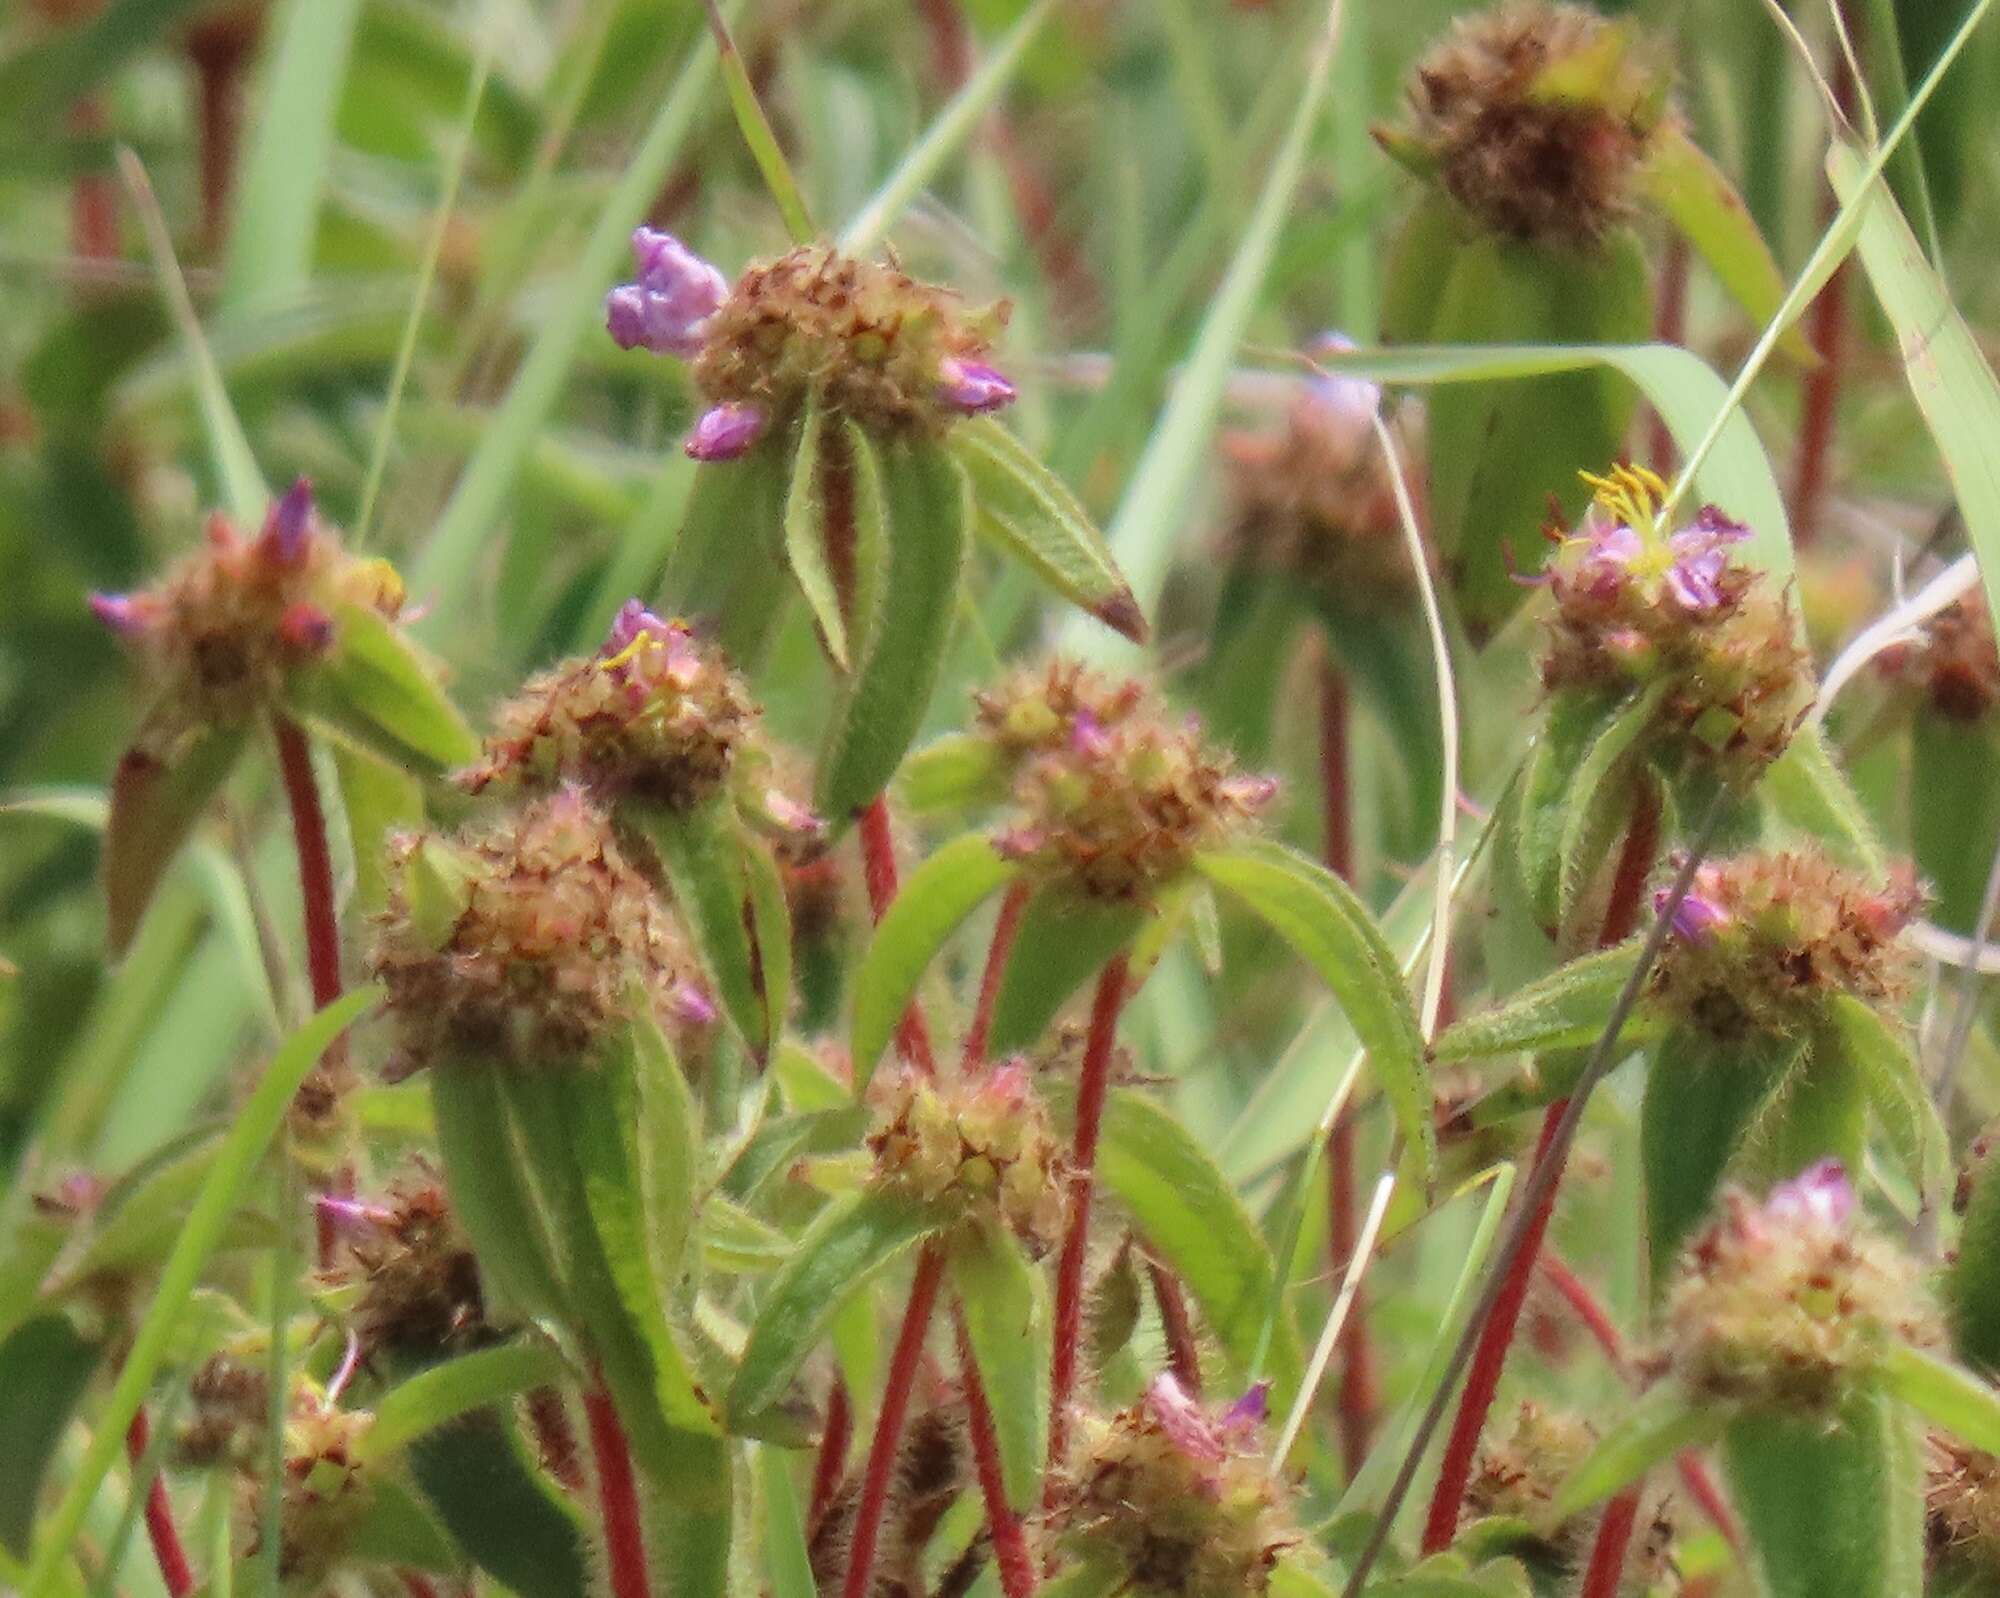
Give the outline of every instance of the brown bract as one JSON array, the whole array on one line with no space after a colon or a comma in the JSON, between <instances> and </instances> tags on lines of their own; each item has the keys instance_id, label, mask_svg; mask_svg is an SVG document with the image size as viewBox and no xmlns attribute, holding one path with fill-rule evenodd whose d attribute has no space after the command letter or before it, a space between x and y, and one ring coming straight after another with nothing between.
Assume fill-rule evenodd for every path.
<instances>
[{"instance_id":1,"label":"brown bract","mask_svg":"<svg viewBox=\"0 0 2000 1598\"><path fill-rule=\"evenodd\" d=\"M972 310L951 290L916 280L895 266L846 257L825 245L809 245L749 266L704 329L704 346L693 367L697 386L708 405L753 405L781 427L791 422L810 395L874 433L940 434L962 414L937 398L945 361L981 361L1008 317L1006 303Z\"/></svg>"},{"instance_id":2,"label":"brown bract","mask_svg":"<svg viewBox=\"0 0 2000 1598\"><path fill-rule=\"evenodd\" d=\"M478 1345L490 1339L478 1266L471 1244L434 1172L422 1167L392 1184L378 1219L353 1229L347 1243L351 1274L360 1287L348 1320L363 1349L433 1356Z\"/></svg>"},{"instance_id":3,"label":"brown bract","mask_svg":"<svg viewBox=\"0 0 2000 1598\"><path fill-rule=\"evenodd\" d=\"M2000 1459L1965 1445L1942 1431L1932 1430L1926 1440L1926 1500L1928 1516L1928 1539L1933 1557L1946 1557L1982 1574L1989 1581L2000 1577Z\"/></svg>"}]
</instances>

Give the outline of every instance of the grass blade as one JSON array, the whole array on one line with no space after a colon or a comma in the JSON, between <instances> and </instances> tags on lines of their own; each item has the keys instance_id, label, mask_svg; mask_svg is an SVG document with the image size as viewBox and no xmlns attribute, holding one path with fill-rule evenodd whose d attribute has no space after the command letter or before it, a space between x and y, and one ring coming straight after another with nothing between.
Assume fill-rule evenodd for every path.
<instances>
[{"instance_id":1,"label":"grass blade","mask_svg":"<svg viewBox=\"0 0 2000 1598\"><path fill-rule=\"evenodd\" d=\"M761 105L717 0L707 0L706 6L710 29L716 44L724 83L741 133L795 243L809 243L817 233L787 161Z\"/></svg>"}]
</instances>

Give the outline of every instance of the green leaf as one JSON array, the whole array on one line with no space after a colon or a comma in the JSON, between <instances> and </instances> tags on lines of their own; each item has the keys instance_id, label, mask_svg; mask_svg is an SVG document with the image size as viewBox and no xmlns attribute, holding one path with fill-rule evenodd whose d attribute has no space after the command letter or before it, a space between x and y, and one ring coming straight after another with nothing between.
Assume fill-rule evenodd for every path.
<instances>
[{"instance_id":1,"label":"green leaf","mask_svg":"<svg viewBox=\"0 0 2000 1598\"><path fill-rule=\"evenodd\" d=\"M1396 956L1369 912L1347 885L1323 867L1279 845L1253 842L1199 856L1197 869L1277 930L1328 984L1367 1050L1377 1079L1417 1160L1426 1184L1435 1176L1437 1151L1432 1092L1413 1006Z\"/></svg>"},{"instance_id":2,"label":"green leaf","mask_svg":"<svg viewBox=\"0 0 2000 1598\"><path fill-rule=\"evenodd\" d=\"M1511 854L1539 926L1551 936L1558 936L1564 837L1575 791L1579 788L1584 767L1600 744L1619 751L1628 746L1637 723L1631 712L1638 707L1635 701L1566 694L1551 702L1525 762L1525 776L1510 838L1503 839L1503 847L1511 845Z\"/></svg>"},{"instance_id":3,"label":"green leaf","mask_svg":"<svg viewBox=\"0 0 2000 1598\"><path fill-rule=\"evenodd\" d=\"M499 1065L487 1059L435 1063L428 1073L441 1160L453 1206L472 1241L489 1294L523 1315L563 1317L566 1301L556 1271L546 1225L536 1209L523 1158L508 1121Z\"/></svg>"},{"instance_id":4,"label":"green leaf","mask_svg":"<svg viewBox=\"0 0 2000 1598\"><path fill-rule=\"evenodd\" d=\"M105 1344L82 1337L67 1314L56 1313L25 1318L0 1344L0 1403L7 1418L7 1447L0 1450L0 1544L24 1558L30 1553L30 1535L38 1521L42 1486L47 1470L106 1351Z\"/></svg>"},{"instance_id":5,"label":"green leaf","mask_svg":"<svg viewBox=\"0 0 2000 1598\"><path fill-rule=\"evenodd\" d=\"M1723 1451L1730 1498L1740 1513L1770 1598L1822 1598L1834 1592L1850 1598L1909 1598L1923 1589L1923 1482L1913 1427L1888 1393L1863 1391L1850 1398L1834 1416L1747 1412L1735 1417L1724 1434Z\"/></svg>"},{"instance_id":6,"label":"green leaf","mask_svg":"<svg viewBox=\"0 0 2000 1598\"><path fill-rule=\"evenodd\" d=\"M787 521L787 492L797 469L798 437L795 431L778 430L738 461L699 464L681 528L672 546L662 584L663 604L709 631L738 670L755 673L761 665L785 616L787 588L770 580L784 559L783 536Z\"/></svg>"},{"instance_id":7,"label":"green leaf","mask_svg":"<svg viewBox=\"0 0 2000 1598\"><path fill-rule=\"evenodd\" d=\"M647 1257L662 1298L671 1301L675 1288L689 1268L688 1250L695 1219L696 1188L702 1158L700 1116L684 1074L663 1031L648 1017L632 1022L627 1039L620 1041L615 1067L605 1072L611 1090L610 1103L623 1136L622 1146L638 1207L638 1244ZM599 1180L586 1161L586 1183Z\"/></svg>"},{"instance_id":8,"label":"green leaf","mask_svg":"<svg viewBox=\"0 0 2000 1598\"><path fill-rule=\"evenodd\" d=\"M1815 1044L1815 1056L1827 1049L1839 1049L1855 1067L1873 1113L1914 1185L1927 1200L1942 1199L1949 1176L1949 1143L1912 1048L1877 1010L1850 994L1834 994L1827 1002L1828 1035Z\"/></svg>"},{"instance_id":9,"label":"green leaf","mask_svg":"<svg viewBox=\"0 0 2000 1598\"><path fill-rule=\"evenodd\" d=\"M820 1342L839 1308L895 1259L935 1229L935 1217L920 1206L888 1193L865 1191L830 1204L800 1238L792 1257L766 1286L726 1407L734 1431L742 1432L748 1422L778 1403L801 1363Z\"/></svg>"},{"instance_id":10,"label":"green leaf","mask_svg":"<svg viewBox=\"0 0 2000 1598\"><path fill-rule=\"evenodd\" d=\"M1431 1055L1437 1063L1454 1063L1528 1051L1539 1052L1582 1048L1594 1042L1605 1027L1618 996L1630 976L1637 957L1637 940L1570 960L1539 981L1521 989L1497 1008L1473 1015L1444 1029L1432 1044ZM1641 1006L1627 1022L1620 1039L1630 1046L1660 1037L1665 1025L1659 1016Z\"/></svg>"},{"instance_id":11,"label":"green leaf","mask_svg":"<svg viewBox=\"0 0 2000 1598\"><path fill-rule=\"evenodd\" d=\"M107 904L107 946L114 959L126 953L165 872L229 774L246 741L247 729L236 726L201 729L189 736L167 764L135 746L122 755L113 782L103 849L103 866Z\"/></svg>"},{"instance_id":12,"label":"green leaf","mask_svg":"<svg viewBox=\"0 0 2000 1598\"><path fill-rule=\"evenodd\" d=\"M1995 848L2000 842L2000 784L1992 780L2000 765L2000 740L1989 720L1970 721L1941 713L1927 703L1919 705L1912 718L1909 773L1911 850L1920 876L1930 885L1935 900L1930 919L1963 937L1974 935Z\"/></svg>"},{"instance_id":13,"label":"green leaf","mask_svg":"<svg viewBox=\"0 0 2000 1598\"><path fill-rule=\"evenodd\" d=\"M454 1422L470 1412L510 1398L519 1393L563 1380L566 1366L553 1346L535 1336L523 1336L498 1346L464 1354L428 1368L393 1387L375 1406L373 1424L361 1442L361 1458L386 1462L421 1437Z\"/></svg>"},{"instance_id":14,"label":"green leaf","mask_svg":"<svg viewBox=\"0 0 2000 1598\"><path fill-rule=\"evenodd\" d=\"M700 1245L704 1264L718 1271L733 1275L767 1274L790 1257L795 1245L790 1237L719 1194L712 1192L703 1198L700 1219Z\"/></svg>"},{"instance_id":15,"label":"green leaf","mask_svg":"<svg viewBox=\"0 0 2000 1598\"><path fill-rule=\"evenodd\" d=\"M923 442L894 444L880 451L888 548L878 598L871 607L857 597L857 618L871 617L852 682L836 707L818 772L815 809L833 825L842 826L885 788L920 727L940 672L954 617L966 555L969 490L963 471L941 446Z\"/></svg>"},{"instance_id":16,"label":"green leaf","mask_svg":"<svg viewBox=\"0 0 2000 1598\"><path fill-rule=\"evenodd\" d=\"M155 1294L134 1334L118 1378L57 1507L43 1521L25 1587L26 1598L45 1598L113 1461L120 1455L126 1430L157 1373L203 1269L226 1230L253 1171L279 1127L297 1089L335 1038L381 1000L382 989L372 986L352 992L319 1012L281 1045L228 1131L209 1174L188 1210L180 1237L161 1271Z\"/></svg>"},{"instance_id":17,"label":"green leaf","mask_svg":"<svg viewBox=\"0 0 2000 1598\"><path fill-rule=\"evenodd\" d=\"M1595 1443L1589 1453L1561 1485L1549 1513L1551 1521L1564 1520L1608 1498L1643 1477L1650 1470L1687 1449L1703 1446L1722 1434L1731 1417L1728 1410L1702 1400L1670 1378L1655 1382Z\"/></svg>"},{"instance_id":18,"label":"green leaf","mask_svg":"<svg viewBox=\"0 0 2000 1598\"><path fill-rule=\"evenodd\" d=\"M853 1019L850 1040L855 1095L863 1095L896 1026L915 995L922 976L950 936L981 903L1019 876L1020 866L1001 857L984 835L966 834L937 850L908 878L876 928L853 984Z\"/></svg>"},{"instance_id":19,"label":"green leaf","mask_svg":"<svg viewBox=\"0 0 2000 1598\"><path fill-rule=\"evenodd\" d=\"M1136 643L1146 642L1145 620L1098 529L1072 492L1001 424L986 416L957 422L948 437L948 445L970 479L976 530L1029 568L1053 590Z\"/></svg>"},{"instance_id":20,"label":"green leaf","mask_svg":"<svg viewBox=\"0 0 2000 1598\"><path fill-rule=\"evenodd\" d=\"M619 814L654 846L668 879L676 906L689 930L721 1006L753 1055L762 1060L775 1028L767 1015L757 979L750 933L745 921L747 893L738 828L727 797L719 797L685 811L634 799L621 806Z\"/></svg>"},{"instance_id":21,"label":"green leaf","mask_svg":"<svg viewBox=\"0 0 2000 1598\"><path fill-rule=\"evenodd\" d=\"M479 1410L414 1442L407 1455L413 1480L468 1559L521 1598L584 1598L589 1590L583 1525L527 1455L504 1408Z\"/></svg>"},{"instance_id":22,"label":"green leaf","mask_svg":"<svg viewBox=\"0 0 2000 1598\"><path fill-rule=\"evenodd\" d=\"M1821 1028L1806 1037L1797 1052L1797 1060L1759 1111L1744 1140L1744 1168L1758 1186L1788 1179L1821 1159L1836 1159L1850 1172L1863 1169L1869 1104L1868 1087L1856 1063L1849 1057L1838 1035Z\"/></svg>"},{"instance_id":23,"label":"green leaf","mask_svg":"<svg viewBox=\"0 0 2000 1598\"><path fill-rule=\"evenodd\" d=\"M1588 935L1579 929L1579 912L1586 892L1601 876L1606 860L1614 856L1648 784L1643 772L1631 773L1628 759L1650 726L1666 684L1638 695L1596 739L1577 768L1562 823L1556 865L1555 918L1569 942ZM1614 773L1624 773L1624 781L1614 781Z\"/></svg>"},{"instance_id":24,"label":"green leaf","mask_svg":"<svg viewBox=\"0 0 2000 1598\"><path fill-rule=\"evenodd\" d=\"M2000 1373L2000 1167L1989 1158L1971 1170L1971 1190L1958 1240L1957 1253L1944 1278L1943 1289L1955 1349L1961 1359L1983 1372Z\"/></svg>"},{"instance_id":25,"label":"green leaf","mask_svg":"<svg viewBox=\"0 0 2000 1598\"><path fill-rule=\"evenodd\" d=\"M1644 1170L1649 1254L1656 1289L1664 1284L1684 1242L1706 1216L1724 1174L1738 1156L1754 1122L1797 1065L1803 1046L1799 1040L1746 1041L1734 1048L1683 1024L1665 1033L1648 1068L1640 1119L1640 1151Z\"/></svg>"},{"instance_id":26,"label":"green leaf","mask_svg":"<svg viewBox=\"0 0 2000 1598\"><path fill-rule=\"evenodd\" d=\"M1781 307L1788 287L1753 218L1731 182L1677 120L1670 118L1657 127L1647 142L1647 156L1639 172L1640 189L1697 251L1742 310L1757 324L1768 323ZM1818 364L1811 345L1796 322L1786 332L1778 347L1803 366Z\"/></svg>"},{"instance_id":27,"label":"green leaf","mask_svg":"<svg viewBox=\"0 0 2000 1598\"><path fill-rule=\"evenodd\" d=\"M1990 1383L1924 1349L1897 1342L1884 1355L1881 1370L1887 1391L1915 1410L1935 1427L1986 1454L2000 1454L2000 1393Z\"/></svg>"},{"instance_id":28,"label":"green leaf","mask_svg":"<svg viewBox=\"0 0 2000 1598\"><path fill-rule=\"evenodd\" d=\"M1863 805L1830 753L1820 727L1810 724L1797 729L1781 756L1765 771L1758 792L1769 804L1777 817L1802 835L1830 845L1851 863L1878 872L1885 863L1885 852Z\"/></svg>"},{"instance_id":29,"label":"green leaf","mask_svg":"<svg viewBox=\"0 0 2000 1598\"><path fill-rule=\"evenodd\" d=\"M407 772L337 742L330 746L355 873L350 910L365 916L379 913L387 903L387 840L394 831L417 827L424 815L422 788Z\"/></svg>"},{"instance_id":30,"label":"green leaf","mask_svg":"<svg viewBox=\"0 0 2000 1598\"><path fill-rule=\"evenodd\" d=\"M906 808L921 814L967 810L1004 799L1011 764L995 740L975 733L949 733L909 754L897 777L896 794Z\"/></svg>"},{"instance_id":31,"label":"green leaf","mask_svg":"<svg viewBox=\"0 0 2000 1598\"><path fill-rule=\"evenodd\" d=\"M1024 1515L1037 1507L1048 1450L1047 1432L1050 1403L1051 1333L1046 1277L1024 1256L1019 1245L1006 1229L984 1224L952 1244L949 1267L967 1342L991 1408L1008 1502Z\"/></svg>"},{"instance_id":32,"label":"green leaf","mask_svg":"<svg viewBox=\"0 0 2000 1598\"><path fill-rule=\"evenodd\" d=\"M755 1451L757 1478L762 1496L764 1569L771 1584L772 1598L818 1598L818 1588L814 1579L801 1508L791 1474L790 1454L774 1446L760 1444Z\"/></svg>"},{"instance_id":33,"label":"green leaf","mask_svg":"<svg viewBox=\"0 0 2000 1598\"><path fill-rule=\"evenodd\" d=\"M710 26L717 43L723 80L740 132L795 244L809 243L818 235L782 150L758 100L757 93L720 9L711 4L708 13Z\"/></svg>"},{"instance_id":34,"label":"green leaf","mask_svg":"<svg viewBox=\"0 0 2000 1598\"><path fill-rule=\"evenodd\" d=\"M790 568L809 604L829 655L842 672L850 669L848 642L835 580L828 562L827 509L824 483L829 471L839 469L826 459L829 448L852 451L849 460L866 448L865 441L849 445L847 434L859 431L837 414L829 425L843 434L838 445L822 436L829 423L818 400L808 401L784 510L784 548Z\"/></svg>"},{"instance_id":35,"label":"green leaf","mask_svg":"<svg viewBox=\"0 0 2000 1598\"><path fill-rule=\"evenodd\" d=\"M300 713L329 734L419 776L431 776L473 760L480 744L436 681L422 653L377 611L349 603L336 612L336 642L329 656L292 676L288 695Z\"/></svg>"},{"instance_id":36,"label":"green leaf","mask_svg":"<svg viewBox=\"0 0 2000 1598\"><path fill-rule=\"evenodd\" d=\"M996 1058L1030 1046L1041 1037L1064 1003L1115 955L1134 946L1155 912L1135 903L1096 900L1079 895L1060 880L1036 888L1021 915L995 1004L988 1052Z\"/></svg>"},{"instance_id":37,"label":"green leaf","mask_svg":"<svg viewBox=\"0 0 2000 1598\"><path fill-rule=\"evenodd\" d=\"M740 826L738 830L739 858L745 874L762 1009L765 1017L764 1059L779 1046L792 1003L793 985L793 942L789 902L781 872L768 844Z\"/></svg>"}]
</instances>

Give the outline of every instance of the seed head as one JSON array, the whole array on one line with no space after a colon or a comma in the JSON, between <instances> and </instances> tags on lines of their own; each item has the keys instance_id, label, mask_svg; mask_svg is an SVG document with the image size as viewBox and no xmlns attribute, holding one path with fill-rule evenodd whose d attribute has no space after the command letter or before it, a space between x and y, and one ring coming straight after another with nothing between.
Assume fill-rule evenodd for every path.
<instances>
[{"instance_id":1,"label":"seed head","mask_svg":"<svg viewBox=\"0 0 2000 1598\"><path fill-rule=\"evenodd\" d=\"M564 786L492 826L447 838L407 835L394 845L391 901L380 919L372 965L389 990L388 1009L401 1033L401 1075L444 1059L474 1056L522 1066L577 1064L612 1027L645 1012L684 1035L714 1016L682 933L646 879L625 859L602 812L575 787Z\"/></svg>"},{"instance_id":2,"label":"seed head","mask_svg":"<svg viewBox=\"0 0 2000 1598\"><path fill-rule=\"evenodd\" d=\"M364 1204L325 1198L344 1233L346 1258L334 1273L356 1295L346 1320L364 1349L432 1356L477 1346L490 1339L477 1259L434 1171L421 1164L392 1184L382 1204Z\"/></svg>"},{"instance_id":3,"label":"seed head","mask_svg":"<svg viewBox=\"0 0 2000 1598\"><path fill-rule=\"evenodd\" d=\"M1492 1427L1482 1441L1466 1491L1465 1506L1469 1519L1497 1517L1521 1521L1531 1529L1543 1556L1567 1566L1582 1554L1589 1529L1588 1517L1557 1518L1552 1512L1559 1488L1590 1453L1596 1438L1595 1429L1581 1417L1566 1411L1551 1411L1531 1401L1522 1402L1508 1424Z\"/></svg>"},{"instance_id":4,"label":"seed head","mask_svg":"<svg viewBox=\"0 0 2000 1598\"><path fill-rule=\"evenodd\" d=\"M1665 109L1667 83L1651 65L1635 59L1629 33L1582 6L1509 0L1495 8L1463 18L1417 67L1408 95L1413 121L1408 131L1378 130L1377 136L1397 157L1430 174L1481 227L1507 238L1580 249L1591 248L1634 211L1636 172Z\"/></svg>"},{"instance_id":5,"label":"seed head","mask_svg":"<svg viewBox=\"0 0 2000 1598\"><path fill-rule=\"evenodd\" d=\"M1197 721L1170 722L1158 706L1143 702L1108 724L1081 707L1070 715L1067 736L1027 760L1017 781L1018 819L995 842L1001 852L1092 897L1107 900L1140 899L1189 869L1195 854L1244 826L1268 805L1277 792L1274 779L1235 772L1230 755L1204 745Z\"/></svg>"},{"instance_id":6,"label":"seed head","mask_svg":"<svg viewBox=\"0 0 2000 1598\"><path fill-rule=\"evenodd\" d=\"M663 621L634 600L625 605L600 651L531 678L519 696L498 708L482 760L460 779L475 794L489 787L541 792L561 782L579 782L609 802L628 794L679 809L690 809L719 790L756 723L756 710L743 683L717 650L700 642L683 621Z\"/></svg>"},{"instance_id":7,"label":"seed head","mask_svg":"<svg viewBox=\"0 0 2000 1598\"><path fill-rule=\"evenodd\" d=\"M374 1420L368 1412L338 1409L304 1388L296 1397L285 1428L278 1571L286 1581L316 1587L346 1555L372 1500L372 1485L359 1448ZM247 1497L254 1509L261 1508L261 1492L254 1476L247 1476ZM258 1515L249 1552L255 1555L262 1538L262 1521Z\"/></svg>"},{"instance_id":8,"label":"seed head","mask_svg":"<svg viewBox=\"0 0 2000 1598\"><path fill-rule=\"evenodd\" d=\"M1669 1365L1691 1389L1720 1399L1782 1409L1828 1412L1873 1372L1883 1355L1897 1343L1932 1345L1941 1339L1938 1314L1911 1258L1860 1226L1854 1194L1838 1161L1824 1161L1775 1188L1761 1204L1738 1189L1724 1192L1719 1216L1683 1255L1666 1314Z\"/></svg>"},{"instance_id":9,"label":"seed head","mask_svg":"<svg viewBox=\"0 0 2000 1598\"><path fill-rule=\"evenodd\" d=\"M1778 853L1755 852L1701 865L1651 979L1650 1000L1718 1039L1796 1033L1808 1026L1828 997L1845 993L1877 1007L1893 1008L1907 991L1916 958L1900 935L1924 900L1907 871L1879 885L1813 847Z\"/></svg>"},{"instance_id":10,"label":"seed head","mask_svg":"<svg viewBox=\"0 0 2000 1598\"><path fill-rule=\"evenodd\" d=\"M1300 1541L1262 1447L1264 1392L1261 1386L1219 1413L1190 1398L1171 1374L1156 1375L1138 1403L1106 1419L1086 1413L1078 1418L1072 1480L1059 1491L1058 1522L1077 1544L1115 1552L1129 1572L1129 1592L1168 1598L1227 1598L1264 1593L1277 1558Z\"/></svg>"},{"instance_id":11,"label":"seed head","mask_svg":"<svg viewBox=\"0 0 2000 1598\"><path fill-rule=\"evenodd\" d=\"M939 1082L910 1069L889 1077L878 1101L875 1129L867 1140L875 1159L875 1183L963 1219L987 1214L1003 1222L1038 1256L1059 1239L1067 1212L1066 1160L1023 1060L1001 1062L974 1080L961 1075Z\"/></svg>"},{"instance_id":12,"label":"seed head","mask_svg":"<svg viewBox=\"0 0 2000 1598\"><path fill-rule=\"evenodd\" d=\"M394 619L404 602L401 581L384 561L350 557L314 510L309 486L302 479L272 506L260 535L247 539L219 514L209 521L205 543L150 589L130 594L93 594L89 603L94 615L136 651L161 693L162 713L149 730L150 753L164 759L181 736L198 727L241 724L277 699L288 674L323 657L337 642L338 615L350 605Z\"/></svg>"},{"instance_id":13,"label":"seed head","mask_svg":"<svg viewBox=\"0 0 2000 1598\"><path fill-rule=\"evenodd\" d=\"M987 361L993 336L1007 320L1005 304L971 311L949 290L915 280L894 266L849 258L816 244L750 265L702 330L700 354L694 358L696 384L711 407L688 450L699 459L711 459L712 437L725 428L716 413L756 413L762 426L788 426L810 396L875 433L940 433L960 416L1002 407L1014 398L1013 385ZM734 443L747 422L731 422L728 440Z\"/></svg>"},{"instance_id":14,"label":"seed head","mask_svg":"<svg viewBox=\"0 0 2000 1598\"><path fill-rule=\"evenodd\" d=\"M1750 534L1711 505L1684 529L1669 531L1660 513L1666 485L1645 468L1619 467L1607 478L1585 475L1598 494L1580 530L1561 538L1543 577L1555 603L1540 675L1547 692L1624 695L1649 688L1660 696L1643 748L1668 773L1693 764L1734 782L1747 782L1781 753L1811 703L1813 689L1808 657L1796 641L1788 598L1770 590L1767 578L1732 558L1730 550Z\"/></svg>"}]
</instances>

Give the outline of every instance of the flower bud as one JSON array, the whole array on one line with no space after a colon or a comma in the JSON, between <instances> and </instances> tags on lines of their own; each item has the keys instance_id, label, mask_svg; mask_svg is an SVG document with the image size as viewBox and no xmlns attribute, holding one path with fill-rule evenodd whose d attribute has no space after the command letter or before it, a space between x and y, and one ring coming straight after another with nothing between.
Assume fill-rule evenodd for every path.
<instances>
[{"instance_id":1,"label":"flower bud","mask_svg":"<svg viewBox=\"0 0 2000 1598\"><path fill-rule=\"evenodd\" d=\"M622 349L645 348L655 353L692 360L701 350L706 325L727 296L730 288L720 272L688 249L673 235L643 226L634 231L631 242L637 275L635 282L612 289L606 300L606 327Z\"/></svg>"},{"instance_id":2,"label":"flower bud","mask_svg":"<svg viewBox=\"0 0 2000 1598\"><path fill-rule=\"evenodd\" d=\"M278 1568L281 1579L313 1587L325 1579L347 1554L372 1501L372 1484L361 1458L361 1444L374 1420L370 1413L335 1408L307 1390L299 1393L285 1428ZM250 1554L256 1555L264 1531L259 1515Z\"/></svg>"},{"instance_id":3,"label":"flower bud","mask_svg":"<svg viewBox=\"0 0 2000 1598\"><path fill-rule=\"evenodd\" d=\"M939 365L939 397L950 409L966 414L977 414L1005 407L1017 397L1015 386L1000 372L989 364L947 356Z\"/></svg>"},{"instance_id":4,"label":"flower bud","mask_svg":"<svg viewBox=\"0 0 2000 1598\"><path fill-rule=\"evenodd\" d=\"M748 403L726 402L715 406L703 413L683 446L688 457L701 462L720 462L736 459L749 452L764 434L768 425L768 416L762 408Z\"/></svg>"}]
</instances>

